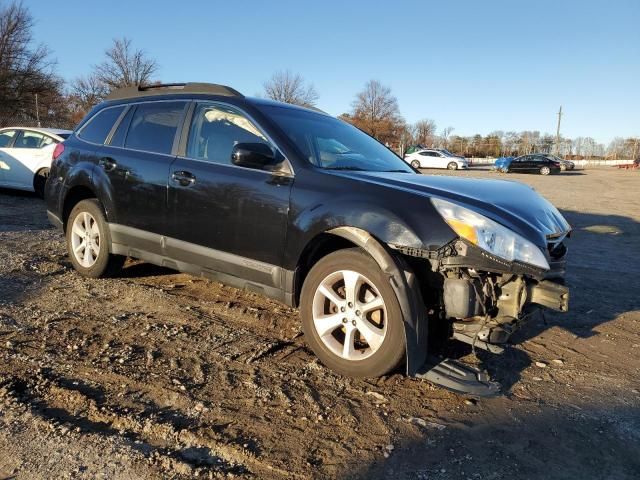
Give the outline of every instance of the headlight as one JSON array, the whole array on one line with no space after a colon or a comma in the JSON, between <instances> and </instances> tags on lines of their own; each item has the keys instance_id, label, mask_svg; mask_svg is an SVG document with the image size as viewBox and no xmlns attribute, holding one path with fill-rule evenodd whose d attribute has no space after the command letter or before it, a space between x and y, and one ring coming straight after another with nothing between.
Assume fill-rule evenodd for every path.
<instances>
[{"instance_id":1,"label":"headlight","mask_svg":"<svg viewBox=\"0 0 640 480\"><path fill-rule=\"evenodd\" d=\"M482 215L471 210L441 199L433 198L431 200L436 209L453 230L462 238L495 255L509 261L515 260L536 266L547 270L550 268L545 256L538 247L518 234Z\"/></svg>"}]
</instances>

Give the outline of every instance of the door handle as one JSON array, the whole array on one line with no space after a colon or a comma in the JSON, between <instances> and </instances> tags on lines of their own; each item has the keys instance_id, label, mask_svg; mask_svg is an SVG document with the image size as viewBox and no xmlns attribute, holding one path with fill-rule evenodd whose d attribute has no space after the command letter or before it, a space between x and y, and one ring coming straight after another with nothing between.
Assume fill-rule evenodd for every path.
<instances>
[{"instance_id":1,"label":"door handle","mask_svg":"<svg viewBox=\"0 0 640 480\"><path fill-rule=\"evenodd\" d=\"M104 157L99 160L99 164L106 172L110 172L114 170L117 166L117 164L115 160L111 158L107 157Z\"/></svg>"},{"instance_id":2,"label":"door handle","mask_svg":"<svg viewBox=\"0 0 640 480\"><path fill-rule=\"evenodd\" d=\"M192 173L185 171L177 171L172 173L172 177L171 178L182 186L189 186L195 183L196 177Z\"/></svg>"}]
</instances>

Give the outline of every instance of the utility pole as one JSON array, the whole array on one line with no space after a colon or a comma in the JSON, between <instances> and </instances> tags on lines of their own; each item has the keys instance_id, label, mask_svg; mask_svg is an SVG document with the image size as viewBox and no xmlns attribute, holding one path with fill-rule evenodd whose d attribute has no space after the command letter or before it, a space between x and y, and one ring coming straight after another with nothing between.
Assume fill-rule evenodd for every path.
<instances>
[{"instance_id":1,"label":"utility pole","mask_svg":"<svg viewBox=\"0 0 640 480\"><path fill-rule=\"evenodd\" d=\"M41 125L39 117L38 98L38 95L36 92L35 97L36 112L37 124L38 128L42 127L41 126Z\"/></svg>"},{"instance_id":2,"label":"utility pole","mask_svg":"<svg viewBox=\"0 0 640 480\"><path fill-rule=\"evenodd\" d=\"M560 153L560 129L562 113L562 107L561 105L558 114L557 130L556 137L556 153L559 157Z\"/></svg>"}]
</instances>

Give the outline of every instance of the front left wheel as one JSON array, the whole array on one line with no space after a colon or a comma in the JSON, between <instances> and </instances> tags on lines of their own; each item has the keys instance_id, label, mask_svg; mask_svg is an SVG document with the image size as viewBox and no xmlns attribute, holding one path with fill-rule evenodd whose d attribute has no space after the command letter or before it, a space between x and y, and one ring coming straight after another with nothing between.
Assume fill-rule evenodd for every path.
<instances>
[{"instance_id":1,"label":"front left wheel","mask_svg":"<svg viewBox=\"0 0 640 480\"><path fill-rule=\"evenodd\" d=\"M447 169L452 170L457 170L458 168L458 167L457 163L453 162L451 162L447 165Z\"/></svg>"},{"instance_id":2,"label":"front left wheel","mask_svg":"<svg viewBox=\"0 0 640 480\"><path fill-rule=\"evenodd\" d=\"M111 254L109 250L111 241L110 234L104 213L98 200L94 199L81 200L72 210L66 224L66 237L68 253L75 269L84 276L94 278L104 277L114 273L122 267L126 258L122 256Z\"/></svg>"},{"instance_id":3,"label":"front left wheel","mask_svg":"<svg viewBox=\"0 0 640 480\"><path fill-rule=\"evenodd\" d=\"M420 162L418 160L415 160L411 161L411 166L415 169L419 169L421 166Z\"/></svg>"},{"instance_id":4,"label":"front left wheel","mask_svg":"<svg viewBox=\"0 0 640 480\"><path fill-rule=\"evenodd\" d=\"M301 294L300 307L303 330L307 342L323 364L343 375L358 377L377 377L388 373L398 366L405 353L403 317L398 300L390 283L374 260L367 254L359 249L344 249L325 256L312 268L305 280Z\"/></svg>"}]
</instances>

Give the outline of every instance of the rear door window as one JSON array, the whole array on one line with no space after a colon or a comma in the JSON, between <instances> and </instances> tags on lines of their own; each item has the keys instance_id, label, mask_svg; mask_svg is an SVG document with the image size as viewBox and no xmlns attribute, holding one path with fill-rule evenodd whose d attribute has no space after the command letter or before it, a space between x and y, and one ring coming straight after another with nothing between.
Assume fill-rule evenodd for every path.
<instances>
[{"instance_id":1,"label":"rear door window","mask_svg":"<svg viewBox=\"0 0 640 480\"><path fill-rule=\"evenodd\" d=\"M136 107L134 104L128 111L119 123L118 127L112 136L109 145L119 147L123 147L126 137Z\"/></svg>"},{"instance_id":2,"label":"rear door window","mask_svg":"<svg viewBox=\"0 0 640 480\"><path fill-rule=\"evenodd\" d=\"M78 136L82 139L89 142L97 144L103 144L118 118L124 110L125 106L118 106L120 107L107 108L99 112L79 131Z\"/></svg>"},{"instance_id":3,"label":"rear door window","mask_svg":"<svg viewBox=\"0 0 640 480\"><path fill-rule=\"evenodd\" d=\"M138 104L132 118L125 142L125 147L136 150L165 154L171 153L178 128L181 123L187 103L183 102L158 102Z\"/></svg>"},{"instance_id":4,"label":"rear door window","mask_svg":"<svg viewBox=\"0 0 640 480\"><path fill-rule=\"evenodd\" d=\"M17 138L14 144L14 148L29 149L36 149L40 148L46 144L47 139L50 141L47 143L51 143L51 139L40 133L27 130L23 130Z\"/></svg>"}]
</instances>

